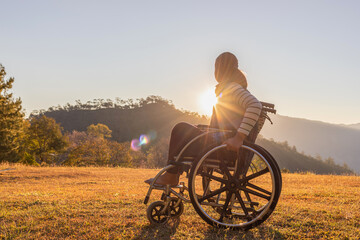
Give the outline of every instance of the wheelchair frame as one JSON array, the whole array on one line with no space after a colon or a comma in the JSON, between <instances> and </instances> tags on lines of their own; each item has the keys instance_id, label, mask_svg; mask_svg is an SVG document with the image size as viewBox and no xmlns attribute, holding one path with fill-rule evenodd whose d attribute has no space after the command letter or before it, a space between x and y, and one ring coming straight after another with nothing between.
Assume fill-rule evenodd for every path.
<instances>
[{"instance_id":1,"label":"wheelchair frame","mask_svg":"<svg viewBox=\"0 0 360 240\"><path fill-rule=\"evenodd\" d=\"M242 146L242 151L249 151L252 161L254 154L265 163L266 168L254 174L248 176L244 175L242 176L239 169L239 155L236 160L234 166L228 166L220 160L216 159L207 159L208 156L227 147L223 144L212 148L199 158L189 157L182 157L186 149L197 140L210 134L221 132L233 132L229 130L212 129L205 125L198 125L199 128L206 131L189 141L179 153L176 157L174 162L160 170L154 178L145 197L144 204L148 203L153 189L163 191L160 201L152 202L147 209L147 217L152 224L164 224L172 217L179 217L182 213L184 209L184 202L192 204L197 212L205 221L214 226L245 230L258 225L264 221L270 216L276 205L280 195L282 183L280 170L274 158L266 150L261 147L251 143L247 143ZM182 166L187 168L188 188L183 181L178 186L172 187L170 185L162 186L154 184L161 175L168 170L177 166ZM253 143L267 118L272 123L266 112L277 114L273 104L262 102L263 108L257 126L251 134ZM272 192L250 183L250 180L269 172L272 180ZM204 178L208 182L203 196L199 198L199 196L196 192L195 182L198 175L201 175L204 189ZM251 200L250 194L268 200L266 204L256 211L255 209L256 202ZM200 168L209 168L221 172L222 178L203 172L198 172ZM215 209L220 215L220 219L216 219L201 206L209 206L211 210ZM221 183L220 188L212 192L208 189L212 180ZM237 224L228 223L223 219L233 219L231 218L244 219L245 222ZM244 213L236 213L232 211L238 209L242 209ZM249 161L249 166L246 167L246 172L251 168L253 163ZM245 196L248 201L243 201L241 194L241 190ZM222 192L226 192L226 199L221 198ZM235 206L234 201L239 200L240 206ZM189 192L189 198L185 197L184 191ZM218 203L225 200L223 205ZM210 194L204 196L209 190ZM216 200L211 199L217 195ZM190 167L190 177L188 176ZM245 206L250 204L250 208Z\"/></svg>"}]
</instances>

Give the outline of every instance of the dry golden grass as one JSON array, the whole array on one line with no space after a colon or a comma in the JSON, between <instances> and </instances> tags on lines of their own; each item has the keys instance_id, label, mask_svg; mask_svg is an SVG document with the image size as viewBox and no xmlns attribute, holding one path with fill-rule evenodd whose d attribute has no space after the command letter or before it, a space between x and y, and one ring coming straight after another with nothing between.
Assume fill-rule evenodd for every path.
<instances>
[{"instance_id":1,"label":"dry golden grass","mask_svg":"<svg viewBox=\"0 0 360 240\"><path fill-rule=\"evenodd\" d=\"M0 169L15 168L8 171L0 171L0 239L184 239L298 239L360 239L360 177L352 176L323 176L307 174L283 174L283 188L281 198L275 211L270 218L258 227L246 232L217 229L206 224L195 212L191 204L186 204L184 213L181 217L180 222L174 221L165 226L150 226L146 217L146 207L142 202L148 188L143 180L154 176L158 170L119 168L82 168L58 167L54 168L46 167L40 168L17 165L8 165L2 164ZM158 200L153 197L151 201Z\"/></svg>"}]
</instances>

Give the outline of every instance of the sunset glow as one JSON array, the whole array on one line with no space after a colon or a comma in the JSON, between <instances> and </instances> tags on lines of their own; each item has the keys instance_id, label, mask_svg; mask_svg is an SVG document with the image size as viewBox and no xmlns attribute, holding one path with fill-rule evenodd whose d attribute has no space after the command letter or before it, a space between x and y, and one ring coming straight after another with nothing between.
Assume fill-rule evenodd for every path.
<instances>
[{"instance_id":1,"label":"sunset glow","mask_svg":"<svg viewBox=\"0 0 360 240\"><path fill-rule=\"evenodd\" d=\"M198 102L201 108L201 114L205 114L206 115L211 116L213 106L217 103L217 99L213 89L208 89L202 93L199 97L199 98Z\"/></svg>"}]
</instances>

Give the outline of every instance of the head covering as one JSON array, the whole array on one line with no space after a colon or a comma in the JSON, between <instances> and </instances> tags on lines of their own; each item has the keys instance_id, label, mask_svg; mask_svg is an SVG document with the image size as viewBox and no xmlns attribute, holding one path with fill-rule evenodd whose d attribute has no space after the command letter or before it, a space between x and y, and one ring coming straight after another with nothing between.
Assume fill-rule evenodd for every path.
<instances>
[{"instance_id":1,"label":"head covering","mask_svg":"<svg viewBox=\"0 0 360 240\"><path fill-rule=\"evenodd\" d=\"M215 76L216 80L220 83L229 82L235 82L239 83L242 87L246 89L247 87L247 82L246 78L244 74L241 70L238 69L238 60L235 55L229 52L224 52L218 56L215 62Z\"/></svg>"},{"instance_id":2,"label":"head covering","mask_svg":"<svg viewBox=\"0 0 360 240\"><path fill-rule=\"evenodd\" d=\"M215 62L215 77L218 83L215 89L215 93L218 98L218 101L216 105L213 109L213 112L210 123L210 126L215 128L236 130L240 126L244 113L243 108L238 106L238 103L234 101L232 96L227 94L222 94L227 92L224 90L229 88L227 87L234 82L235 82L242 86L245 89L247 89L247 81L245 76L243 72L238 69L238 60L235 55L229 52L224 52L218 56Z\"/></svg>"}]
</instances>

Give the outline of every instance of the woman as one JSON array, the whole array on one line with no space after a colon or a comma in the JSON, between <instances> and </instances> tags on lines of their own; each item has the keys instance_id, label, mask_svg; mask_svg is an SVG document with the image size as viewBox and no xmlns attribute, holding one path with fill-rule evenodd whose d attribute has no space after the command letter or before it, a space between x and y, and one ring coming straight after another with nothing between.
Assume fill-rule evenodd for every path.
<instances>
[{"instance_id":1,"label":"woman","mask_svg":"<svg viewBox=\"0 0 360 240\"><path fill-rule=\"evenodd\" d=\"M236 151L242 146L243 142L258 121L262 107L261 103L247 90L247 81L245 76L242 71L238 69L238 60L231 52L224 52L217 57L215 64L215 77L218 83L215 90L218 101L213 111L211 119L210 127L215 128L231 130L237 130L235 135L230 136L222 134L217 134L210 136L206 140L197 142L191 145L189 149L185 152L185 156L191 155L195 155L201 152L201 147L215 142L227 144L227 150ZM189 141L203 132L195 126L185 123L179 123L172 130L170 141L168 162L173 161L175 157ZM172 187L178 184L181 168L175 167L166 172L156 180L156 184L163 185L170 184ZM148 179L145 182L150 184L153 179ZM225 136L227 139L223 140Z\"/></svg>"}]
</instances>

